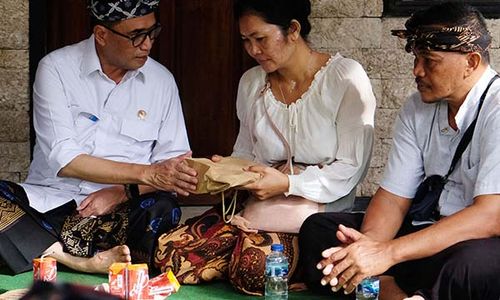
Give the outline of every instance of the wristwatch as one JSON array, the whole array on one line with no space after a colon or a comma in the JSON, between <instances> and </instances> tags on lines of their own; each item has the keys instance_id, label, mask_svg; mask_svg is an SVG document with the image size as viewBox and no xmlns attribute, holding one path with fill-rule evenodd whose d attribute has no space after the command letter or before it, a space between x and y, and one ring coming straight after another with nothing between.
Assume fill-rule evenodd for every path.
<instances>
[{"instance_id":1,"label":"wristwatch","mask_svg":"<svg viewBox=\"0 0 500 300\"><path fill-rule=\"evenodd\" d=\"M124 184L124 188L125 194L128 200L136 199L140 197L139 189L137 184Z\"/></svg>"}]
</instances>

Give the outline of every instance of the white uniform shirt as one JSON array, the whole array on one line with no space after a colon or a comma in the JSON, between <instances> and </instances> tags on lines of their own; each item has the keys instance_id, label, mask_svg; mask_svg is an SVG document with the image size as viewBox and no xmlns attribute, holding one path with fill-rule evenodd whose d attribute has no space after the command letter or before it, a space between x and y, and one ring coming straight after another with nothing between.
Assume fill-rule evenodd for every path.
<instances>
[{"instance_id":1,"label":"white uniform shirt","mask_svg":"<svg viewBox=\"0 0 500 300\"><path fill-rule=\"evenodd\" d=\"M57 207L73 199L80 203L88 194L107 186L72 178L57 177L58 172L81 153L114 161L150 164L182 154L190 150L177 88L172 74L165 68L150 57L141 69L127 72L119 84L108 78L102 71L95 48L94 37L90 38L79 43L54 51L42 59L39 64L33 91L34 115L34 124L36 132L36 143L27 181L22 185L26 191L31 206L42 213Z\"/></svg>"},{"instance_id":2,"label":"white uniform shirt","mask_svg":"<svg viewBox=\"0 0 500 300\"><path fill-rule=\"evenodd\" d=\"M349 194L353 190L363 177L369 164L372 149L374 113L376 103L369 79L360 64L353 60L344 58L338 54L332 58L317 72L309 89L294 103L288 106L276 99L269 88L266 89L266 72L259 66L252 68L243 75L240 82L237 101L237 111L240 122L240 130L232 155L249 159L268 165L287 159L287 152L284 145L270 124L265 112L266 107L273 121L290 145L295 162L314 165L320 164L324 167L310 166L298 175L289 175L289 193L322 203L329 203Z\"/></svg>"},{"instance_id":3,"label":"white uniform shirt","mask_svg":"<svg viewBox=\"0 0 500 300\"><path fill-rule=\"evenodd\" d=\"M422 103L419 93L411 95L397 118L394 131L393 145L381 186L390 192L406 198L413 198L416 192L417 187L424 178L435 174L444 176L448 171L453 156L461 138L477 113L477 107L480 98L490 80L496 73L489 67L466 97L455 118L458 128L456 132L448 124L448 106L446 101L430 104ZM500 78L490 88L481 110L471 142L461 157L443 190L439 201L440 215L448 216L472 204L473 198L479 195L500 193Z\"/></svg>"}]
</instances>

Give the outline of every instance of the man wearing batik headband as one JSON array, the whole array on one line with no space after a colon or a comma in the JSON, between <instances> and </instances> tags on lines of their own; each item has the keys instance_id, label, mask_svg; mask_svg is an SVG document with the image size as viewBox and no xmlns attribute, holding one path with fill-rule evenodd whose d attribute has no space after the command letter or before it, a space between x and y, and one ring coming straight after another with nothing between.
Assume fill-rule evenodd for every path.
<instances>
[{"instance_id":1,"label":"man wearing batik headband","mask_svg":"<svg viewBox=\"0 0 500 300\"><path fill-rule=\"evenodd\" d=\"M312 216L304 222L300 234L301 257L309 287L319 290L352 292L363 279L369 276L380 276L380 299L483 299L499 300L500 286L498 279L500 272L500 166L500 80L489 64L488 48L491 41L483 16L472 7L456 3L443 3L414 14L406 24L406 30L396 30L394 34L407 40L406 50L415 56L413 71L419 91L410 96L400 112L395 125L392 148L381 185L371 201L365 215L355 214L322 213ZM425 179L433 175L444 176L449 173L442 192L435 197L437 203L430 205L432 220L418 218L412 202L418 187ZM470 142L457 147L468 128L472 134ZM449 168L457 148L464 149L453 168Z\"/></svg>"},{"instance_id":2,"label":"man wearing batik headband","mask_svg":"<svg viewBox=\"0 0 500 300\"><path fill-rule=\"evenodd\" d=\"M158 38L161 27L154 16L159 0L89 0L89 9L94 22L93 35L84 41L52 52L40 61L33 89L34 123L37 138L27 181L20 185L0 180L0 256L15 273L30 270L33 257L44 254L54 257L61 263L80 271L106 273L112 262L150 262L158 235L177 225L180 215L175 193L187 195L196 188L196 172L183 162L190 152L178 91L172 73L148 56L154 41Z\"/></svg>"},{"instance_id":3,"label":"man wearing batik headband","mask_svg":"<svg viewBox=\"0 0 500 300\"><path fill-rule=\"evenodd\" d=\"M419 15L417 13L405 23L406 30L392 30L392 34L408 41L404 49L410 53L416 50L463 52L461 53L478 52L484 56L488 56L488 49L491 43L491 36L482 25L479 19L463 20L463 23L452 25L445 25L435 24L421 25Z\"/></svg>"}]
</instances>

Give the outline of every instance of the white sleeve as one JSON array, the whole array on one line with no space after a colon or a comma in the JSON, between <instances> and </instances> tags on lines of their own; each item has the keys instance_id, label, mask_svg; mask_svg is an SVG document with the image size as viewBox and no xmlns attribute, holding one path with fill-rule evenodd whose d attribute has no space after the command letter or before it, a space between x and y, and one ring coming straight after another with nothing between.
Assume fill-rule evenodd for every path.
<instances>
[{"instance_id":1,"label":"white sleeve","mask_svg":"<svg viewBox=\"0 0 500 300\"><path fill-rule=\"evenodd\" d=\"M409 198L413 198L416 192L417 188L424 176L424 168L422 152L417 143L415 117L415 112L414 99L410 97L396 118L392 142L392 147L388 157L388 161L385 170L383 179L380 186L386 190L401 197Z\"/></svg>"},{"instance_id":2,"label":"white sleeve","mask_svg":"<svg viewBox=\"0 0 500 300\"><path fill-rule=\"evenodd\" d=\"M256 100L250 94L248 87L250 83L249 73L245 73L242 77L239 84L237 96L237 102L236 104L237 114L240 124L239 132L235 143L233 147L233 152L231 156L242 158L250 160L254 160L255 156L253 153L253 138L251 130L251 117L253 106Z\"/></svg>"},{"instance_id":3,"label":"white sleeve","mask_svg":"<svg viewBox=\"0 0 500 300\"><path fill-rule=\"evenodd\" d=\"M480 158L479 165L475 166L471 166L471 170L478 168L477 178L474 186L473 197L481 195L496 194L500 194L500 181L497 179L500 178L500 156L498 150L500 146L500 134L496 134L500 131L500 88L497 88L496 94L492 95L493 100L488 100L495 104L482 110L485 115L484 121L480 122L483 127L481 131L482 133L479 139L480 143L480 151L479 156ZM492 91L494 88L492 85Z\"/></svg>"},{"instance_id":4,"label":"white sleeve","mask_svg":"<svg viewBox=\"0 0 500 300\"><path fill-rule=\"evenodd\" d=\"M370 161L373 143L374 126L374 115L376 102L369 79L361 66L356 63L351 65L350 75L342 83L346 85L336 118L338 147L335 159L331 164L322 167L316 166L311 166L298 175L289 175L289 194L301 196L311 200L323 203L330 203L350 193L365 176Z\"/></svg>"},{"instance_id":5,"label":"white sleeve","mask_svg":"<svg viewBox=\"0 0 500 300\"><path fill-rule=\"evenodd\" d=\"M60 79L60 75L51 56L47 56L39 63L33 88L33 120L37 138L36 143L43 153L48 159L48 163L52 176L56 177L59 171L80 154L87 154L81 146L75 141L76 133L74 125L74 120L70 109L70 105L65 93L64 87Z\"/></svg>"}]
</instances>

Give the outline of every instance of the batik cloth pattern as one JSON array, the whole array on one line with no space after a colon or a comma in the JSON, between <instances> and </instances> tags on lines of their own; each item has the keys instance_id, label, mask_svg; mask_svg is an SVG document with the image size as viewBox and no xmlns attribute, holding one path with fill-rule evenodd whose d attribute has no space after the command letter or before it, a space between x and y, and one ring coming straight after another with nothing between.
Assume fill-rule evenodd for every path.
<instances>
[{"instance_id":1,"label":"batik cloth pattern","mask_svg":"<svg viewBox=\"0 0 500 300\"><path fill-rule=\"evenodd\" d=\"M111 22L129 19L146 15L154 11L157 7L160 0L117 0L113 1L99 0L90 0L88 7L92 16L98 20L103 21Z\"/></svg>"},{"instance_id":2,"label":"batik cloth pattern","mask_svg":"<svg viewBox=\"0 0 500 300\"><path fill-rule=\"evenodd\" d=\"M36 257L40 256L45 250L57 241L58 233L59 232L65 216L77 207L73 200L62 206L42 214L35 210L29 206L29 201L23 188L16 183L0 180L0 260L4 262L15 274L27 271L32 268L32 260Z\"/></svg>"},{"instance_id":3,"label":"batik cloth pattern","mask_svg":"<svg viewBox=\"0 0 500 300\"><path fill-rule=\"evenodd\" d=\"M243 293L254 295L263 295L264 287L265 256L271 252L270 248L273 243L282 243L285 248L285 254L290 262L289 278L291 278L297 267L298 257L298 236L293 234L260 232L256 233L247 233L240 230L235 226L225 223L220 212L220 207L214 207L200 216L187 220L185 224L160 236L154 258L155 266L163 272L172 271L181 284L197 284L214 280L229 279L234 288Z\"/></svg>"},{"instance_id":4,"label":"batik cloth pattern","mask_svg":"<svg viewBox=\"0 0 500 300\"><path fill-rule=\"evenodd\" d=\"M26 214L14 201L14 192L12 188L4 183L5 182L0 182L0 232L1 232L7 229L23 216Z\"/></svg>"},{"instance_id":5,"label":"batik cloth pattern","mask_svg":"<svg viewBox=\"0 0 500 300\"><path fill-rule=\"evenodd\" d=\"M260 231L256 233L248 233L240 230L238 237L237 243L232 253L229 269L229 279L234 288L245 294L260 296L264 295L265 273L265 264L266 256L271 253L271 244L282 244L284 247L284 253L289 262L289 274L288 272L289 283L294 283L294 278L296 274L299 254L298 251L298 235L289 233L276 233Z\"/></svg>"},{"instance_id":6,"label":"batik cloth pattern","mask_svg":"<svg viewBox=\"0 0 500 300\"><path fill-rule=\"evenodd\" d=\"M159 235L177 226L180 218L180 209L173 194L165 192L156 192L143 195L137 199L130 200L121 205L110 214L94 217L82 217L76 212L66 218L62 229L61 236L65 251L80 257L90 257L101 251L107 250L119 245L125 245L129 247L133 263L146 263L151 266L153 251Z\"/></svg>"},{"instance_id":7,"label":"batik cloth pattern","mask_svg":"<svg viewBox=\"0 0 500 300\"><path fill-rule=\"evenodd\" d=\"M154 262L157 268L164 272L171 270L179 281L184 284L197 284L202 282L206 282L218 279L226 279L228 270L231 253L236 244L238 229L230 224L226 224L223 220L219 210L213 208L206 212L200 216L187 220L185 224L164 234L159 237L159 245L155 252Z\"/></svg>"},{"instance_id":8,"label":"batik cloth pattern","mask_svg":"<svg viewBox=\"0 0 500 300\"><path fill-rule=\"evenodd\" d=\"M480 25L476 22L472 22L468 24L453 26L445 26L435 25L411 27L411 18L406 24L407 30L392 30L392 34L407 41L405 48L406 52L411 52L415 49L421 50L450 51L466 53L475 52L481 52L489 48L491 41L489 33L482 32Z\"/></svg>"},{"instance_id":9,"label":"batik cloth pattern","mask_svg":"<svg viewBox=\"0 0 500 300\"><path fill-rule=\"evenodd\" d=\"M129 222L128 217L130 210L127 205L122 205L113 213L101 216L89 218L90 217L81 217L78 212L67 217L64 223L61 234L61 238L63 242L65 252L80 257L91 257L100 251L107 250L119 245L125 244L127 238L126 234Z\"/></svg>"}]
</instances>

